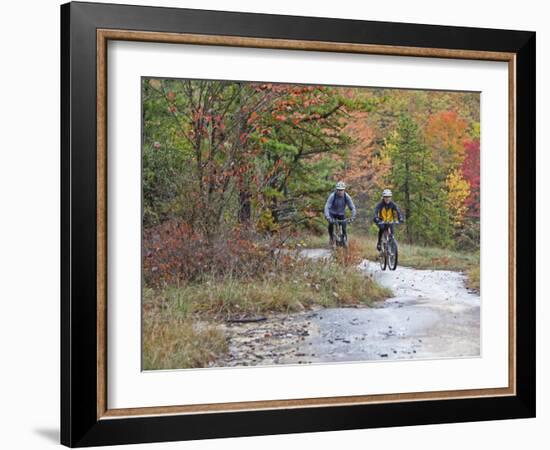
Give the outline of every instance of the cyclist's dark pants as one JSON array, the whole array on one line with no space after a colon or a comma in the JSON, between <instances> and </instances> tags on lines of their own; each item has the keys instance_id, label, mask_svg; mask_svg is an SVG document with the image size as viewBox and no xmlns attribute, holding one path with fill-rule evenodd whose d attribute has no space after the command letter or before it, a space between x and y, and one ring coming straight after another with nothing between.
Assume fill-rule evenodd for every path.
<instances>
[{"instance_id":1,"label":"cyclist's dark pants","mask_svg":"<svg viewBox=\"0 0 550 450\"><path fill-rule=\"evenodd\" d=\"M334 228L334 224L329 222L328 229L329 234L331 242L334 238L333 233ZM345 219L345 215L330 215L331 219L343 220ZM347 236L346 225L348 224L344 222L345 223L341 224L343 233L346 237Z\"/></svg>"},{"instance_id":2,"label":"cyclist's dark pants","mask_svg":"<svg viewBox=\"0 0 550 450\"><path fill-rule=\"evenodd\" d=\"M379 226L378 239L378 245L379 243L380 245L382 236L386 228L389 227L392 235L394 234L394 224L387 224L383 225L377 225Z\"/></svg>"}]
</instances>

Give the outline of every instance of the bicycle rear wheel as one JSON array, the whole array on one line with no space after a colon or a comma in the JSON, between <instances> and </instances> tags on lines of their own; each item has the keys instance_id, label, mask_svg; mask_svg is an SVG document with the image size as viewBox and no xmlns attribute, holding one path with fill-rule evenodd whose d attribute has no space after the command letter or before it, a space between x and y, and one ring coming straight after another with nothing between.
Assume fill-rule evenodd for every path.
<instances>
[{"instance_id":1,"label":"bicycle rear wheel","mask_svg":"<svg viewBox=\"0 0 550 450\"><path fill-rule=\"evenodd\" d=\"M396 241L393 237L389 239L388 246L388 265L390 270L394 270L397 268L398 258L398 246Z\"/></svg>"}]
</instances>

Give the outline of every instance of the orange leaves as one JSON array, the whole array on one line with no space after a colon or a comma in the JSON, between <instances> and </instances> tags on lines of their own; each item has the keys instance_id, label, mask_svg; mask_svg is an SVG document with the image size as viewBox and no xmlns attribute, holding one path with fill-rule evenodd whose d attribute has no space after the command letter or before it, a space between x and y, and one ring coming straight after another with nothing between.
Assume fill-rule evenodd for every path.
<instances>
[{"instance_id":1,"label":"orange leaves","mask_svg":"<svg viewBox=\"0 0 550 450\"><path fill-rule=\"evenodd\" d=\"M465 153L464 148L464 140L467 135L467 123L453 111L444 111L433 115L429 119L425 131L426 142L431 149L434 160L445 171L460 166L464 160Z\"/></svg>"},{"instance_id":2,"label":"orange leaves","mask_svg":"<svg viewBox=\"0 0 550 450\"><path fill-rule=\"evenodd\" d=\"M379 190L384 185L384 179L389 171L391 165L390 161L378 152L374 141L375 137L374 131L366 120L367 114L361 111L353 111L343 131L352 138L353 142L350 146L346 157L345 172L336 173L337 178L345 178L358 191L370 192Z\"/></svg>"},{"instance_id":3,"label":"orange leaves","mask_svg":"<svg viewBox=\"0 0 550 450\"><path fill-rule=\"evenodd\" d=\"M257 121L259 116L255 111L253 112L252 112L247 121L247 124L250 125Z\"/></svg>"}]
</instances>

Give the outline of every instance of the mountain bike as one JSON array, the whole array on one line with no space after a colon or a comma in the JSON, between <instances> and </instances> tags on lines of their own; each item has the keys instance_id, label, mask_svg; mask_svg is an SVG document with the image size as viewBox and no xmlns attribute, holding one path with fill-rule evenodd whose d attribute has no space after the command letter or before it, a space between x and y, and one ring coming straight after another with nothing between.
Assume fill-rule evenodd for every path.
<instances>
[{"instance_id":1,"label":"mountain bike","mask_svg":"<svg viewBox=\"0 0 550 450\"><path fill-rule=\"evenodd\" d=\"M348 248L348 244L347 233L344 233L342 225L346 223L351 223L351 220L345 219L333 219L334 229L334 240L336 247L342 247L347 250Z\"/></svg>"},{"instance_id":2,"label":"mountain bike","mask_svg":"<svg viewBox=\"0 0 550 450\"><path fill-rule=\"evenodd\" d=\"M400 222L395 221L393 222L379 222L379 225L387 225L384 230L381 241L381 249L378 256L379 261L381 269L385 270L388 265L390 270L394 270L397 268L398 258L398 245L389 225L394 224L399 224Z\"/></svg>"}]
</instances>

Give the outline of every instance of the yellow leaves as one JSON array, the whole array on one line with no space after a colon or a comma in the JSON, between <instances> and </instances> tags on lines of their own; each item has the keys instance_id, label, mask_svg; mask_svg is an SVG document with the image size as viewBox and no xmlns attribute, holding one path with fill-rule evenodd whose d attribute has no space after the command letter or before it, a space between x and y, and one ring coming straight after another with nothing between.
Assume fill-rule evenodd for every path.
<instances>
[{"instance_id":1,"label":"yellow leaves","mask_svg":"<svg viewBox=\"0 0 550 450\"><path fill-rule=\"evenodd\" d=\"M461 169L454 169L449 174L446 180L446 184L448 192L447 202L451 217L455 226L459 226L463 223L464 217L468 207L465 205L465 201L468 197L470 193L470 186L467 180L463 176Z\"/></svg>"}]
</instances>

